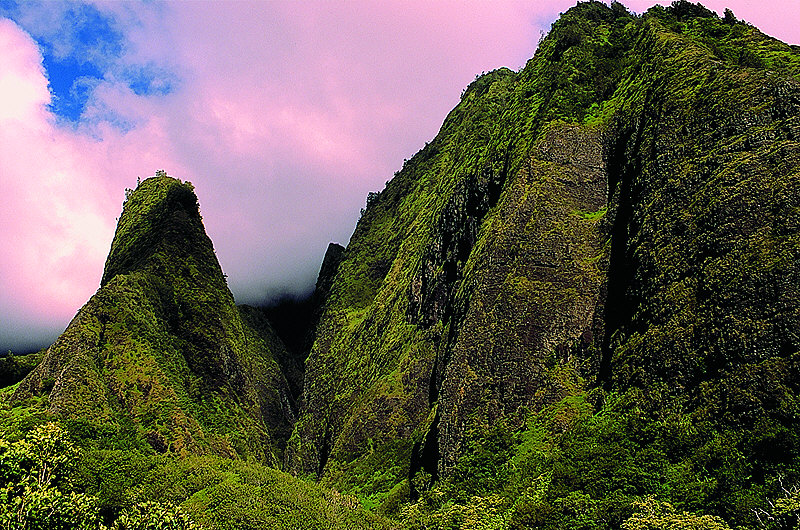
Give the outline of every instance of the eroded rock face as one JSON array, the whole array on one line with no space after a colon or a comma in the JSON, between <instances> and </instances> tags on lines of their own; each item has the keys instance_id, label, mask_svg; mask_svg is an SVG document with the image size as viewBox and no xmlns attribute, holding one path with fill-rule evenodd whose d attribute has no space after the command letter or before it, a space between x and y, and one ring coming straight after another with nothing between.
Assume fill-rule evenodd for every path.
<instances>
[{"instance_id":1,"label":"eroded rock face","mask_svg":"<svg viewBox=\"0 0 800 530\"><path fill-rule=\"evenodd\" d=\"M86 419L92 424L111 426L133 423L155 450L186 454L211 452L228 456L249 455L277 464L297 410L284 373L297 373L297 369L286 364L293 362L267 323L236 307L202 223L192 185L165 176L144 180L126 201L108 258L100 289L81 309L66 330L47 351L41 364L23 380L13 396L18 401L32 395L48 395L48 412L66 419Z\"/></svg>"},{"instance_id":2,"label":"eroded rock face","mask_svg":"<svg viewBox=\"0 0 800 530\"><path fill-rule=\"evenodd\" d=\"M439 473L446 473L459 457L466 430L493 423L503 417L520 426L519 409L534 410L563 398L569 391L562 378L552 373L557 366L573 366L577 359L584 360L586 350L593 342L592 326L605 277L606 260L604 250L607 237L603 229L606 200L606 177L601 137L597 131L574 125L557 125L549 129L527 165L508 184L489 225L483 228L477 250L470 258L470 279L463 290L458 330L447 353L449 359L444 367L439 398Z\"/></svg>"},{"instance_id":3,"label":"eroded rock face","mask_svg":"<svg viewBox=\"0 0 800 530\"><path fill-rule=\"evenodd\" d=\"M597 130L563 123L550 126L534 150L535 155L506 183L506 177L463 180L439 217L433 242L412 285L410 312L419 325L429 326L442 320L450 325L451 334L435 358L430 377L429 403L438 407L422 443L416 445L410 462L410 476L423 469L434 477L446 474L460 456L466 432L504 418L521 425L520 409L534 410L565 397L564 381L550 373L556 365L572 365L575 356L584 364L600 365L597 358L589 359L586 351L594 342L593 321L605 279L607 231L604 224L607 190L603 138ZM483 217L491 208L495 208L484 226Z\"/></svg>"},{"instance_id":4,"label":"eroded rock face","mask_svg":"<svg viewBox=\"0 0 800 530\"><path fill-rule=\"evenodd\" d=\"M498 171L493 171L491 165L475 175L470 175L460 180L440 213L435 225L431 242L424 255L422 263L411 284L409 311L408 317L410 322L425 327L429 327L440 321L445 321L452 317L454 290L463 278L463 269L477 240L482 221L489 210L496 205L507 176L509 160L504 160Z\"/></svg>"}]
</instances>

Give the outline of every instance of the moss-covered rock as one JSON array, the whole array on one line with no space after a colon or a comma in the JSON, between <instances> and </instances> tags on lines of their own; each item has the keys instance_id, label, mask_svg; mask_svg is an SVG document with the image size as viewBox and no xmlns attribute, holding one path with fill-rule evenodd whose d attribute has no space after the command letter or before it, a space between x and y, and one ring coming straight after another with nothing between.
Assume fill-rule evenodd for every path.
<instances>
[{"instance_id":1,"label":"moss-covered rock","mask_svg":"<svg viewBox=\"0 0 800 530\"><path fill-rule=\"evenodd\" d=\"M18 402L32 395L48 395L47 411L56 418L89 420L107 432L132 422L136 433L156 451L181 454L212 453L229 456L250 457L277 464L296 412L289 381L299 385L300 372L293 357L289 355L264 318L249 308L237 308L202 224L197 199L191 185L164 175L144 180L126 200L98 292L81 309L65 331L47 351L38 367L23 380L11 398Z\"/></svg>"},{"instance_id":2,"label":"moss-covered rock","mask_svg":"<svg viewBox=\"0 0 800 530\"><path fill-rule=\"evenodd\" d=\"M796 482L800 453L791 448L798 415L798 271L800 60L797 49L770 38L728 13L721 19L698 4L681 1L634 16L618 3L583 2L560 17L525 68L516 73L503 68L482 76L469 86L433 141L411 158L379 194L372 194L339 266L306 368L303 406L287 451L290 468L361 493L369 501L397 511L399 491L418 501L404 511L407 525L447 521L454 501L469 513L485 510L514 527L618 527L634 513L633 502L654 494L678 508L722 517L733 525L753 525L756 507L777 496L784 476ZM487 433L500 424L514 435L489 467L508 471L503 493L470 486L470 472L482 477ZM774 444L776 454L767 456L764 444ZM459 487L483 498L470 500Z\"/></svg>"}]
</instances>

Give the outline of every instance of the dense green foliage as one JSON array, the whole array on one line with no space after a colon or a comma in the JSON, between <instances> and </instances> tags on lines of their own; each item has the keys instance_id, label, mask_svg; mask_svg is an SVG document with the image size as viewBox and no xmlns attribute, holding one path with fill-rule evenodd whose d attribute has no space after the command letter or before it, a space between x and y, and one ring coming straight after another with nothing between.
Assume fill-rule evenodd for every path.
<instances>
[{"instance_id":1,"label":"dense green foliage","mask_svg":"<svg viewBox=\"0 0 800 530\"><path fill-rule=\"evenodd\" d=\"M198 527L186 513L176 506L157 502L138 503L125 508L106 526L100 514L101 501L95 496L74 491L73 476L82 469L78 467L79 451L73 444L65 431L55 424L48 423L31 430L25 439L10 443L0 438L0 475L3 485L0 489L0 524L3 528L52 530L56 529L105 530L191 530Z\"/></svg>"},{"instance_id":2,"label":"dense green foliage","mask_svg":"<svg viewBox=\"0 0 800 530\"><path fill-rule=\"evenodd\" d=\"M227 529L366 528L385 529L394 528L390 523L361 510L356 498L329 491L276 470L256 464L213 457L178 458L174 456L145 454L137 451L79 449L65 430L52 422L34 427L23 439L13 442L0 439L0 524L3 528L55 530L188 530L204 528Z\"/></svg>"},{"instance_id":3,"label":"dense green foliage","mask_svg":"<svg viewBox=\"0 0 800 530\"><path fill-rule=\"evenodd\" d=\"M18 355L10 353L4 357L0 357L0 388L9 386L17 383L20 381L41 362L44 352L41 352Z\"/></svg>"}]
</instances>

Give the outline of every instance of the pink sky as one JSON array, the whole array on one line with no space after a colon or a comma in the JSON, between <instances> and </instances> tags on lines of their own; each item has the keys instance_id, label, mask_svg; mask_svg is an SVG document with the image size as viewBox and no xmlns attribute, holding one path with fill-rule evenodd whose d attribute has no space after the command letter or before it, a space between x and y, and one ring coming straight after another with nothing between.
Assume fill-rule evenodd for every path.
<instances>
[{"instance_id":1,"label":"pink sky","mask_svg":"<svg viewBox=\"0 0 800 530\"><path fill-rule=\"evenodd\" d=\"M96 3L97 7L115 20L128 44L121 58L94 89L84 115L77 127L58 124L47 107L51 97L39 43L30 35L57 31L59 10L49 3L46 10L32 8L21 25L0 17L0 193L5 198L0 214L0 347L19 349L52 341L97 288L126 189L158 169L195 184L208 233L238 302L254 302L283 289L296 290L312 286L328 241L347 242L369 191L379 191L396 170L434 135L466 85L479 73L504 66L517 70L533 55L540 33L575 2L552 0L515 2L466 0L425 2L310 2ZM731 0L704 3L719 14L729 5L738 17L787 42L800 43L798 1L774 2ZM155 63L169 69L179 80L175 90L164 96L137 96L115 73L129 64ZM640 13L653 3L635 0L624 4ZM130 126L123 130L113 124L123 118Z\"/></svg>"}]
</instances>

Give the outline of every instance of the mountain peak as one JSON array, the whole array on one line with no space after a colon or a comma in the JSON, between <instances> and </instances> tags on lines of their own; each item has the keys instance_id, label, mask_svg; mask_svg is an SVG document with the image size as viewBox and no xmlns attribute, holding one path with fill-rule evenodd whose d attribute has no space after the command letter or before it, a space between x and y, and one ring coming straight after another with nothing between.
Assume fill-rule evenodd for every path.
<instances>
[{"instance_id":1,"label":"mountain peak","mask_svg":"<svg viewBox=\"0 0 800 530\"><path fill-rule=\"evenodd\" d=\"M208 452L223 455L254 456L265 462L279 463L283 441L288 438L290 421L294 414L294 400L278 360L288 358L284 345L271 332L269 327L237 308L203 225L193 185L160 173L141 182L136 189L128 191L98 292L82 307L62 336L47 350L40 365L21 382L11 401L19 402L35 396L48 396L44 403L49 414L66 419L81 418L94 425L120 426L134 421L140 440L155 451L183 454Z\"/></svg>"},{"instance_id":2,"label":"mountain peak","mask_svg":"<svg viewBox=\"0 0 800 530\"><path fill-rule=\"evenodd\" d=\"M198 262L215 269L212 273L221 272L214 253L212 243L205 233L194 188L190 182L182 182L159 171L157 176L142 181L135 190L129 190L105 266L101 284L105 286L115 275L128 273L137 269L166 266L166 256L172 262L190 254L198 258Z\"/></svg>"}]
</instances>

